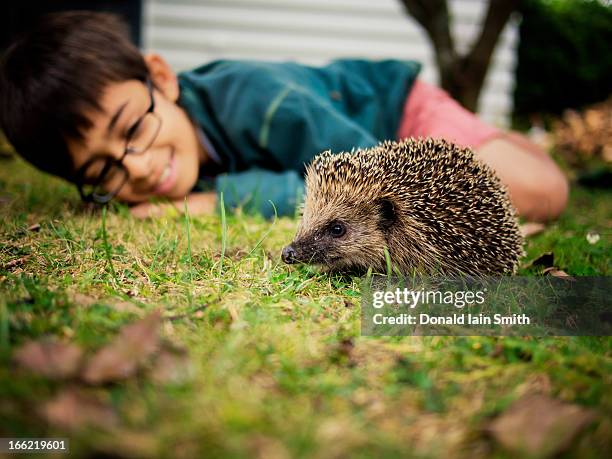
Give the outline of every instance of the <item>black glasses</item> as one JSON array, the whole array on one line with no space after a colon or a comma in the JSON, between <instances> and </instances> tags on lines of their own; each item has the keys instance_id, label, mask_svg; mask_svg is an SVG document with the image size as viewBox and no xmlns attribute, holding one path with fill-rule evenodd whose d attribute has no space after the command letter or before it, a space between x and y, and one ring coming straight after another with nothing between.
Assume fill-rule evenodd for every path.
<instances>
[{"instance_id":1,"label":"black glasses","mask_svg":"<svg viewBox=\"0 0 612 459\"><path fill-rule=\"evenodd\" d=\"M83 201L101 204L106 204L116 196L129 178L129 172L123 164L125 157L129 154L139 155L145 153L151 146L155 140L161 128L161 118L154 112L155 102L153 95L153 87L151 81L147 78L146 83L150 98L150 105L146 112L130 127L126 134L126 142L124 152L119 160L106 155L96 155L79 168L76 174L76 184Z\"/></svg>"}]
</instances>

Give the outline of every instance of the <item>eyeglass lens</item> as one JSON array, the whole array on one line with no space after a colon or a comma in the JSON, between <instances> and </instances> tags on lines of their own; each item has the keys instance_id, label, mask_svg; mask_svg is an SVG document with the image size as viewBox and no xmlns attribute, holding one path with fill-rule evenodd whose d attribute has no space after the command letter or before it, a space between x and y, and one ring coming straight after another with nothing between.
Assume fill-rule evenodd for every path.
<instances>
[{"instance_id":1,"label":"eyeglass lens","mask_svg":"<svg viewBox=\"0 0 612 459\"><path fill-rule=\"evenodd\" d=\"M116 195L128 179L128 172L122 162L112 158L100 158L99 160L91 162L84 172L85 177L98 177L97 179L83 185L83 194L90 195L97 201L103 203L108 201ZM126 143L125 154L137 155L145 153L151 146L155 139L161 126L161 119L153 112L147 112L132 132Z\"/></svg>"}]
</instances>

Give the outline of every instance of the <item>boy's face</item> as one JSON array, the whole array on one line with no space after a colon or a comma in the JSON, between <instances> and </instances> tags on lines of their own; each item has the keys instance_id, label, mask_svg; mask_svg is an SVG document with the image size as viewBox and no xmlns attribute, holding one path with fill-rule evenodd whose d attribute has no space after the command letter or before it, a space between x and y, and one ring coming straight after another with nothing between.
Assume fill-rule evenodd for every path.
<instances>
[{"instance_id":1,"label":"boy's face","mask_svg":"<svg viewBox=\"0 0 612 459\"><path fill-rule=\"evenodd\" d=\"M156 196L179 199L187 195L196 183L200 164L204 161L205 153L198 139L196 130L184 110L175 103L178 97L178 86L174 74L161 74L154 61L153 68L149 65L153 81L156 87L153 91L155 116L146 115L152 119L149 136L152 143L143 153L127 153L121 162L128 174L128 178L117 194L115 199L133 203L142 202ZM100 102L102 110L86 113L94 126L85 133L83 142L68 140L68 146L77 170L87 163L86 181L95 181L103 168L104 160L97 157L121 159L124 154L127 140L137 121L141 119L151 105L150 92L146 84L136 79L109 84L103 92ZM111 178L104 187L107 192L113 192L123 180ZM166 63L162 62L164 71L169 72Z\"/></svg>"}]
</instances>

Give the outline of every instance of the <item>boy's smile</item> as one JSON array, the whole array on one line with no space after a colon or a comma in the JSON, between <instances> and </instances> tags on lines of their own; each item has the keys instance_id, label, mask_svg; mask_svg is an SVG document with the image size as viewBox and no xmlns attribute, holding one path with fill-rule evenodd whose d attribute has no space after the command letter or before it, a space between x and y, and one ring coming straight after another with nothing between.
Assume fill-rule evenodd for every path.
<instances>
[{"instance_id":1,"label":"boy's smile","mask_svg":"<svg viewBox=\"0 0 612 459\"><path fill-rule=\"evenodd\" d=\"M86 183L95 183L102 172L106 173L102 187L107 194L117 191L116 198L122 201L133 203L143 202L157 195L177 200L187 195L196 183L200 166L207 156L198 139L196 130L185 111L175 103L178 97L178 87L174 74L155 56L147 60L155 88L150 92L144 82L132 80L108 84L101 96L99 103L102 110L90 110L84 114L92 121L92 128L85 132L83 141L67 140L68 145L76 170L82 169ZM105 171L105 164L113 164L113 172Z\"/></svg>"},{"instance_id":2,"label":"boy's smile","mask_svg":"<svg viewBox=\"0 0 612 459\"><path fill-rule=\"evenodd\" d=\"M154 189L154 193L162 196L171 191L174 186L177 179L177 171L174 150L171 152L169 160L159 177L155 182L157 187Z\"/></svg>"}]
</instances>

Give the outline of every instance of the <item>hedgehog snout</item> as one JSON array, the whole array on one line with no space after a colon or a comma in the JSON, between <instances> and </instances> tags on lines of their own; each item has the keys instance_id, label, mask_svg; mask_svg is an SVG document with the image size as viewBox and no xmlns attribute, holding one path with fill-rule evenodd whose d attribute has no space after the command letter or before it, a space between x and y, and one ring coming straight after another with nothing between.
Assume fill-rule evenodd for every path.
<instances>
[{"instance_id":1,"label":"hedgehog snout","mask_svg":"<svg viewBox=\"0 0 612 459\"><path fill-rule=\"evenodd\" d=\"M296 258L296 252L292 245L291 244L283 248L281 256L282 260L287 264L293 264L297 261Z\"/></svg>"},{"instance_id":2,"label":"hedgehog snout","mask_svg":"<svg viewBox=\"0 0 612 459\"><path fill-rule=\"evenodd\" d=\"M324 251L310 239L296 238L290 244L283 248L281 255L283 261L288 264L304 263L311 264L322 263L321 257Z\"/></svg>"}]
</instances>

